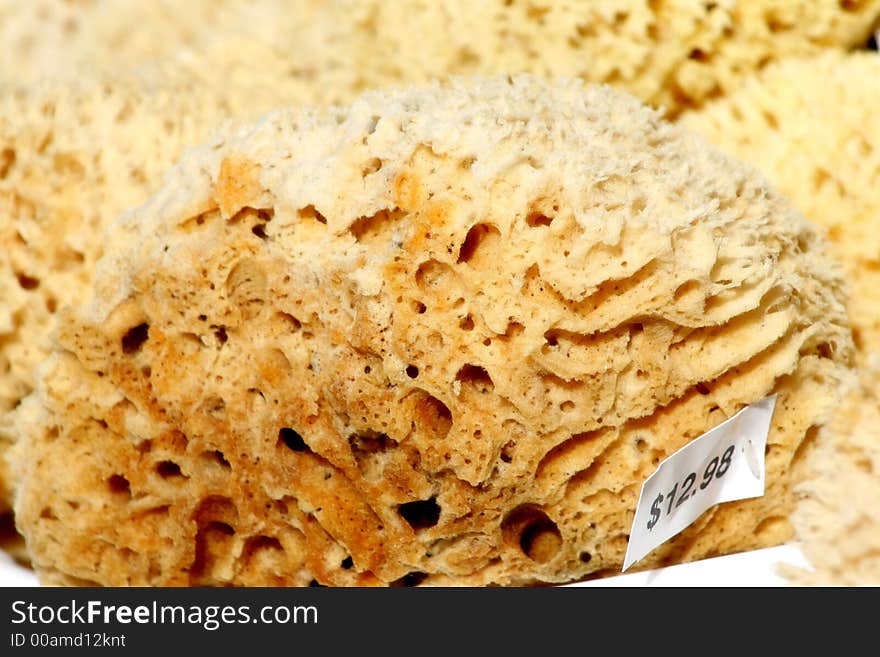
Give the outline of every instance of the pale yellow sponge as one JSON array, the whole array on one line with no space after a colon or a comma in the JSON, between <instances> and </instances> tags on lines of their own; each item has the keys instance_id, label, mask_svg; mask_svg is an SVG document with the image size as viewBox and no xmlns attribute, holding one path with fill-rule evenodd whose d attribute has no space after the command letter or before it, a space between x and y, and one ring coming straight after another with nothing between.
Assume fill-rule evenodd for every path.
<instances>
[{"instance_id":1,"label":"pale yellow sponge","mask_svg":"<svg viewBox=\"0 0 880 657\"><path fill-rule=\"evenodd\" d=\"M130 71L147 62L172 56L182 48L193 46L206 31L225 30L234 24L237 10L248 3L237 0L151 0L147 2L132 2L128 0L0 0L0 40L7 56L0 60L0 80L30 83L46 78L72 78L109 72Z\"/></svg>"},{"instance_id":2,"label":"pale yellow sponge","mask_svg":"<svg viewBox=\"0 0 880 657\"><path fill-rule=\"evenodd\" d=\"M880 586L880 461L880 359L862 369L859 383L850 391L831 421L822 431L823 436L805 462L814 470L809 479L797 489L799 500L792 518L795 529L795 538L810 563L810 569L786 569L786 573L793 583L810 586Z\"/></svg>"},{"instance_id":3,"label":"pale yellow sponge","mask_svg":"<svg viewBox=\"0 0 880 657\"><path fill-rule=\"evenodd\" d=\"M523 72L554 76L578 76L586 81L610 83L627 90L655 106L667 108L670 116L734 89L745 76L780 58L813 54L830 48L844 50L863 46L880 19L880 0L486 0L482 1L374 0L210 0L131 2L124 0L82 0L75 2L0 0L0 40L17 56L0 68L0 77L26 82L46 76L74 77L93 70L129 71L188 49L206 63L200 68L211 77L222 74L222 63L205 50L207 44L231 40L240 42L227 51L258 72L260 62L250 49L274 48L288 60L287 75L308 84L311 97L317 102L347 102L364 89L443 78L453 74L499 74Z\"/></svg>"},{"instance_id":4,"label":"pale yellow sponge","mask_svg":"<svg viewBox=\"0 0 880 657\"><path fill-rule=\"evenodd\" d=\"M754 172L621 92L576 81L500 76L364 94L348 107L280 110L186 154L156 194L109 227L90 302L64 312L52 355L40 368L38 388L16 415L21 436L12 456L17 478L16 517L43 582L68 584L509 585L562 582L620 572L640 485L662 459L751 402L778 393L767 449L767 491L763 497L716 506L638 565L648 568L787 541L803 449L838 401L853 353L840 274L819 234Z\"/></svg>"},{"instance_id":5,"label":"pale yellow sponge","mask_svg":"<svg viewBox=\"0 0 880 657\"><path fill-rule=\"evenodd\" d=\"M326 3L313 16L308 28L325 37L326 48L304 55L307 61L318 56L317 69L337 93L442 77L452 74L485 74L525 72L554 76L578 76L587 81L611 83L629 91L655 106L667 108L670 116L735 89L743 77L778 59L815 53L831 48L844 50L864 45L880 17L880 0L845 2L837 0L723 0L712 2L685 0L491 0L484 2L453 0L440 3L421 0L384 1L338 0Z\"/></svg>"}]
</instances>

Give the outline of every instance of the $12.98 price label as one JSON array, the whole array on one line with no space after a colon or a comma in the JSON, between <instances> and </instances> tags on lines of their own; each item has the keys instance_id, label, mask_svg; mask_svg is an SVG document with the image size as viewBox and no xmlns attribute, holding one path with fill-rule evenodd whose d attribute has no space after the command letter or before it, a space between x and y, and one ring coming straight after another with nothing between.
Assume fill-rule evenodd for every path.
<instances>
[{"instance_id":1,"label":"$12.98 price label","mask_svg":"<svg viewBox=\"0 0 880 657\"><path fill-rule=\"evenodd\" d=\"M623 572L659 545L681 532L711 506L724 502L764 495L764 457L766 441L775 405L776 394L748 406L727 420L687 444L662 462L643 484L632 527L623 566Z\"/></svg>"},{"instance_id":2,"label":"$12.98 price label","mask_svg":"<svg viewBox=\"0 0 880 657\"><path fill-rule=\"evenodd\" d=\"M712 457L703 475L702 481L699 486L695 486L697 475L691 471L682 482L676 482L671 490L664 496L663 492L658 492L651 506L650 512L651 517L647 522L647 528L650 532L658 523L665 513L667 517L689 499L695 499L698 494L712 484L714 478L721 478L729 469L736 447L732 444L725 449L720 458L716 455ZM668 499L668 504L661 504Z\"/></svg>"}]
</instances>

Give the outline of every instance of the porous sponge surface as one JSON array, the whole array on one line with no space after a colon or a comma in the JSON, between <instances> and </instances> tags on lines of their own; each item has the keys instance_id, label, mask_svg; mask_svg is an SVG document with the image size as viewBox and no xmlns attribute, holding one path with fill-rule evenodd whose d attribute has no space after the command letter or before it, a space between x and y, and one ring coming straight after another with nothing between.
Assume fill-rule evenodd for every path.
<instances>
[{"instance_id":1,"label":"porous sponge surface","mask_svg":"<svg viewBox=\"0 0 880 657\"><path fill-rule=\"evenodd\" d=\"M641 483L662 459L746 405L774 391L779 396L767 450L767 494L715 508L640 563L647 567L780 543L792 535L788 518L802 470L800 455L839 398L853 353L840 273L818 232L756 173L617 90L576 81L504 76L367 93L347 107L277 111L187 153L156 194L110 226L90 304L64 312L53 355L41 367L37 390L18 412L16 517L43 581L56 583L145 584L515 585L565 581L617 572L621 565Z\"/></svg>"}]
</instances>

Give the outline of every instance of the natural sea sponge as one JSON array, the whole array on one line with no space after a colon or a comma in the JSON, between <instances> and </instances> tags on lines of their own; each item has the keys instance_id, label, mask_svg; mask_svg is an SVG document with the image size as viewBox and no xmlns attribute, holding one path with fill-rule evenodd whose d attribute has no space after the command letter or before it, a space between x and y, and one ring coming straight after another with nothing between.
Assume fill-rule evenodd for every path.
<instances>
[{"instance_id":1,"label":"natural sea sponge","mask_svg":"<svg viewBox=\"0 0 880 657\"><path fill-rule=\"evenodd\" d=\"M157 72L147 75L84 77L75 81L47 81L32 85L8 85L0 97L0 370L0 457L14 438L10 414L33 387L33 367L48 355L55 314L64 304L84 302L88 298L95 263L102 251L102 232L121 210L144 201L160 183L161 176L187 146L201 141L226 118L254 116L279 104L294 102L298 96L292 82L276 81L275 86L249 85L242 81L227 82L226 86L192 88L183 77L179 79ZM11 500L6 460L0 458L0 512Z\"/></svg>"},{"instance_id":2,"label":"natural sea sponge","mask_svg":"<svg viewBox=\"0 0 880 657\"><path fill-rule=\"evenodd\" d=\"M842 2L835 0L762 0L751 2L684 2L664 0L597 1L549 0L472 2L468 0L435 3L412 0L394 2L345 0L326 3L310 18L313 30L324 36L327 47L317 51L319 78L332 81L332 90L365 89L403 82L418 82L451 74L497 74L519 72L556 76L578 76L587 81L609 83L625 89L653 105L666 107L670 116L736 89L742 78L778 59L817 53L830 48L845 50L864 45L880 19L880 1Z\"/></svg>"},{"instance_id":3,"label":"natural sea sponge","mask_svg":"<svg viewBox=\"0 0 880 657\"><path fill-rule=\"evenodd\" d=\"M154 197L112 225L96 272L93 302L64 312L53 355L41 365L38 386L17 415L21 437L12 455L18 480L15 516L43 582L64 584L509 585L562 582L619 572L641 483L663 458L753 401L779 394L767 446L767 491L763 497L716 506L638 565L648 567L781 543L791 535L792 488L800 479L802 450L835 406L853 354L840 273L817 232L751 168L733 160L623 93L574 80L550 82L522 76L468 79L363 95L349 107L278 111L186 154Z\"/></svg>"},{"instance_id":4,"label":"natural sea sponge","mask_svg":"<svg viewBox=\"0 0 880 657\"><path fill-rule=\"evenodd\" d=\"M810 219L826 228L852 287L849 309L856 344L863 356L880 350L880 114L877 110L880 93L880 55L875 51L847 54L829 52L817 57L779 62L748 81L736 93L707 105L703 110L682 115L681 122L730 153L758 167Z\"/></svg>"}]
</instances>

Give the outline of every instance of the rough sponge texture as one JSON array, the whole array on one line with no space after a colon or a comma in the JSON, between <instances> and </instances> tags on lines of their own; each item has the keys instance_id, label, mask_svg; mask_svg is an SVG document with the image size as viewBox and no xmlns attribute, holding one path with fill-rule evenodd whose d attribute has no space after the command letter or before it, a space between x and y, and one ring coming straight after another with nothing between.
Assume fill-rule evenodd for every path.
<instances>
[{"instance_id":1,"label":"rough sponge texture","mask_svg":"<svg viewBox=\"0 0 880 657\"><path fill-rule=\"evenodd\" d=\"M734 155L756 165L808 218L825 227L839 257L844 263L852 287L849 308L856 343L863 355L880 351L880 175L880 55L872 50L848 55L830 52L818 57L780 62L744 84L736 93L682 117L683 123Z\"/></svg>"},{"instance_id":2,"label":"rough sponge texture","mask_svg":"<svg viewBox=\"0 0 880 657\"><path fill-rule=\"evenodd\" d=\"M877 483L880 476L880 358L862 369L858 385L848 392L846 399L827 426L822 429L823 436L807 460L814 472L797 490L799 501L792 517L797 541L811 565L809 569L786 568L786 574L793 583L810 586L880 586L880 488Z\"/></svg>"},{"instance_id":3,"label":"rough sponge texture","mask_svg":"<svg viewBox=\"0 0 880 657\"><path fill-rule=\"evenodd\" d=\"M619 572L641 483L666 456L748 404L774 392L780 395L768 441L766 496L715 507L638 565L648 567L781 543L792 535L789 518L802 469L800 454L837 401L853 355L840 275L816 231L754 172L620 92L575 81L543 82L529 77L472 79L365 95L348 107L277 111L227 137L189 152L156 195L111 226L90 304L65 312L53 356L41 366L39 386L18 415L22 436L12 457L19 475L15 514L43 582L71 584L510 585L563 582Z\"/></svg>"},{"instance_id":4,"label":"rough sponge texture","mask_svg":"<svg viewBox=\"0 0 880 657\"><path fill-rule=\"evenodd\" d=\"M273 86L251 86L237 80L225 86L195 88L157 72L149 76L83 78L76 82L48 81L28 86L9 85L0 96L0 345L0 456L14 438L10 413L33 387L33 367L49 353L49 337L57 311L65 304L87 300L95 263L101 253L103 228L123 209L142 202L159 186L161 175L188 146L203 140L224 118L254 115L297 98L293 86L279 81ZM10 498L5 459L0 458L0 511Z\"/></svg>"},{"instance_id":5,"label":"rough sponge texture","mask_svg":"<svg viewBox=\"0 0 880 657\"><path fill-rule=\"evenodd\" d=\"M609 83L622 87L654 105L666 107L671 115L733 90L744 76L777 59L819 52L828 48L846 49L865 45L880 16L880 1L842 2L835 0L779 0L696 2L689 0L602 0L595 2L572 0L492 0L486 3L462 0L440 3L412 0L397 2L345 0L327 3L312 21L335 47L321 50L321 74L333 77L335 89L378 87L401 81L417 81L454 74L529 72L539 74L579 76L588 81ZM325 13L333 16L325 24L320 20ZM360 67L345 63L349 61L364 62Z\"/></svg>"}]
</instances>

